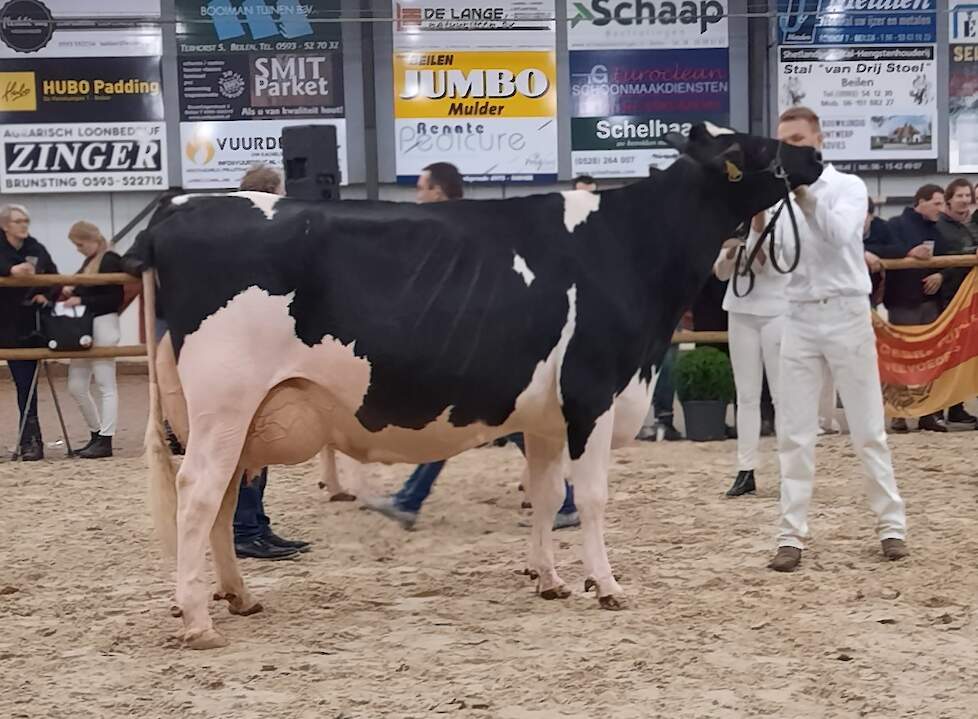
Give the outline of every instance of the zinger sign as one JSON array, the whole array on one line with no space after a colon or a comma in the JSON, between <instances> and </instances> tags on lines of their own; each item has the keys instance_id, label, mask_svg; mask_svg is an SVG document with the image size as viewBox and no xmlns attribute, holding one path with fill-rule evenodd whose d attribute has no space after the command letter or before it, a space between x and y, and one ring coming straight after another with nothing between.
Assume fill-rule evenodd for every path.
<instances>
[{"instance_id":1,"label":"zinger sign","mask_svg":"<svg viewBox=\"0 0 978 719\"><path fill-rule=\"evenodd\" d=\"M555 115L556 95L554 89L555 65L553 53L544 52L506 53L476 52L457 52L453 53L401 53L395 56L395 111L397 117L430 118L469 116L524 117L541 117Z\"/></svg>"}]
</instances>

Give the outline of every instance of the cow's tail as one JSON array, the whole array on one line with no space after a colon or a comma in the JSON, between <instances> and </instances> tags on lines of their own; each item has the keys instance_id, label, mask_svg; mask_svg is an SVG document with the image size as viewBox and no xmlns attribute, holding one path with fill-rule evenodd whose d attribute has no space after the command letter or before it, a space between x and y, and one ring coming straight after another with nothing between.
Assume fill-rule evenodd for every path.
<instances>
[{"instance_id":1,"label":"cow's tail","mask_svg":"<svg viewBox=\"0 0 978 719\"><path fill-rule=\"evenodd\" d=\"M155 530L166 552L175 557L177 543L176 520L177 503L176 476L170 451L165 439L164 420L156 367L155 291L156 287L155 270L149 269L142 273L144 312L149 382L149 414L145 438L146 458L149 470L150 507Z\"/></svg>"}]
</instances>

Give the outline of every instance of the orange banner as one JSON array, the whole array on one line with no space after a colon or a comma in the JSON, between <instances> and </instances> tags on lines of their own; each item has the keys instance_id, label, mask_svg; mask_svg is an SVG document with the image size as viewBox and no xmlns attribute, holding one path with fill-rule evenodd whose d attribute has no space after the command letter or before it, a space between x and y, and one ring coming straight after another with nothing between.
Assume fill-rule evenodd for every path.
<instances>
[{"instance_id":1,"label":"orange banner","mask_svg":"<svg viewBox=\"0 0 978 719\"><path fill-rule=\"evenodd\" d=\"M885 409L889 417L918 417L945 409L954 404L975 398L978 393L978 273L972 269L950 304L936 321L930 325L896 326L890 324L874 313L873 317Z\"/></svg>"}]
</instances>

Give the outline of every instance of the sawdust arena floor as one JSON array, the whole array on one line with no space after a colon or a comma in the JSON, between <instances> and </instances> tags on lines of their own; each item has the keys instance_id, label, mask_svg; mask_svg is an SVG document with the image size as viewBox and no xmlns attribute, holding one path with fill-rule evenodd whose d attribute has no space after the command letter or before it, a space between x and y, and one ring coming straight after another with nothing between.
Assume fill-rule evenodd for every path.
<instances>
[{"instance_id":1,"label":"sawdust arena floor","mask_svg":"<svg viewBox=\"0 0 978 719\"><path fill-rule=\"evenodd\" d=\"M978 645L974 609L978 578L978 485L974 461L978 432L892 437L899 482L908 504L912 558L895 564L882 561L861 487L862 471L843 436L822 440L811 523L816 536L799 572L783 576L764 569L772 548L778 497L772 440L764 440L757 497L726 501L722 496L732 475L735 443L647 443L614 453L606 536L613 565L627 592L628 610L608 613L582 591L579 529L558 532L558 569L575 593L565 601L543 602L517 570L523 568L528 534L515 485L523 464L515 448L472 450L449 463L413 533L347 503L328 503L316 484L318 466L273 469L265 503L281 535L311 540L315 549L294 562L243 562L244 576L267 610L252 617L231 617L222 603L211 605L217 628L232 642L225 650L184 651L173 637L180 623L169 616L173 572L149 532L140 445L145 411L145 379L125 376L121 384L124 409L116 459L95 461L67 460L56 446L44 463L0 465L0 717L230 717L359 719L449 716L505 719L695 717L978 717ZM12 445L12 386L0 382L0 445ZM404 466L372 469L372 485L393 489L410 471ZM59 434L47 391L41 409L49 443ZM76 409L63 392L74 437L86 434Z\"/></svg>"}]
</instances>

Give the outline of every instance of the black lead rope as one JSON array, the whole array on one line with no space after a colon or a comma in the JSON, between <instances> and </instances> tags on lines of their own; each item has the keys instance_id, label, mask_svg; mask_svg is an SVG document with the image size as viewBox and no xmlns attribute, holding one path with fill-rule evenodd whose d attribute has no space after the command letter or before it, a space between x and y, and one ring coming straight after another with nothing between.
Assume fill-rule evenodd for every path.
<instances>
[{"instance_id":1,"label":"black lead rope","mask_svg":"<svg viewBox=\"0 0 978 719\"><path fill-rule=\"evenodd\" d=\"M774 269L780 274L788 274L794 271L799 264L801 249L797 220L790 197L791 189L787 173L784 169L780 159L781 144L779 144L777 153L769 169L777 178L783 179L785 186L785 197L764 229L743 265L740 264L746 252L745 245L741 246L738 250L732 282L734 295L739 298L747 296L754 289L755 279L752 267L766 240L769 241L768 255ZM775 249L775 231L776 223L786 206L794 237L795 253L790 265L786 270L779 266ZM738 276L749 278L747 290L741 294L737 281ZM747 220L748 228L752 218Z\"/></svg>"}]
</instances>

